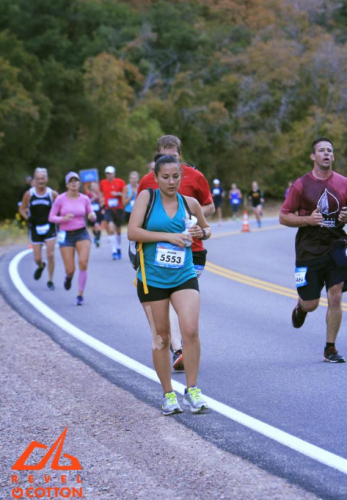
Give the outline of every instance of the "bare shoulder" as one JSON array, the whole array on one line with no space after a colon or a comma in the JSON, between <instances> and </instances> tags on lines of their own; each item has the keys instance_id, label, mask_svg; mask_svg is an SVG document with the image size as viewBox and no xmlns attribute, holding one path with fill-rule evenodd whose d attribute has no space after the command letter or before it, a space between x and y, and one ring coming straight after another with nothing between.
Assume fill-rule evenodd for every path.
<instances>
[{"instance_id":1,"label":"bare shoulder","mask_svg":"<svg viewBox=\"0 0 347 500\"><path fill-rule=\"evenodd\" d=\"M144 202L148 202L150 197L150 194L148 189L145 189L138 194L137 199L138 200L140 200Z\"/></svg>"},{"instance_id":2,"label":"bare shoulder","mask_svg":"<svg viewBox=\"0 0 347 500\"><path fill-rule=\"evenodd\" d=\"M200 205L197 199L194 198L189 196L184 196L184 197L187 202L190 209L192 210Z\"/></svg>"}]
</instances>

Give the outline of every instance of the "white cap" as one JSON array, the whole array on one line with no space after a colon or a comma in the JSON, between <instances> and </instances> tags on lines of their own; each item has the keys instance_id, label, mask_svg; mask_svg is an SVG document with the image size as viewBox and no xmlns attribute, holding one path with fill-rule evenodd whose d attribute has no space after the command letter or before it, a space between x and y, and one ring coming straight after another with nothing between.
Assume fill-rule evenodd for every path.
<instances>
[{"instance_id":1,"label":"white cap","mask_svg":"<svg viewBox=\"0 0 347 500\"><path fill-rule=\"evenodd\" d=\"M116 170L115 171L115 167L111 166L107 166L105 170L105 173L115 174Z\"/></svg>"},{"instance_id":2,"label":"white cap","mask_svg":"<svg viewBox=\"0 0 347 500\"><path fill-rule=\"evenodd\" d=\"M218 179L214 179L213 182L213 184L220 184L220 181Z\"/></svg>"},{"instance_id":3,"label":"white cap","mask_svg":"<svg viewBox=\"0 0 347 500\"><path fill-rule=\"evenodd\" d=\"M72 180L70 179L75 179L80 180L80 179L79 175L75 172L69 172L65 177L65 183L67 184Z\"/></svg>"}]
</instances>

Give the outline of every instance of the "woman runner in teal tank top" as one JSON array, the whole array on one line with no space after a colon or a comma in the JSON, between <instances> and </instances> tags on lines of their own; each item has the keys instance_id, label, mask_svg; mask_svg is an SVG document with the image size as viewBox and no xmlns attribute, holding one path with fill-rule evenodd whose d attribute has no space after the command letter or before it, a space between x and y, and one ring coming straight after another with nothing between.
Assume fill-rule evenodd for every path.
<instances>
[{"instance_id":1,"label":"woman runner in teal tank top","mask_svg":"<svg viewBox=\"0 0 347 500\"><path fill-rule=\"evenodd\" d=\"M142 226L150 197L148 190L141 192L134 205L128 228L128 239L143 243L146 280L148 285L148 295L144 291L142 272L139 272L137 286L139 299L144 309L152 331L152 350L154 366L163 388L164 397L162 407L164 416L182 412L171 384L170 337L169 304L171 302L178 315L184 347L184 361L187 385L183 400L183 404L190 408L192 413L200 413L208 408L200 389L196 387L200 360L200 344L198 327L199 317L200 299L198 283L192 260L191 243L192 237L206 239L210 237L211 231L197 200L190 197L184 197L189 209L195 218L195 223L186 232L190 217L184 203L183 197L177 193L180 184L182 171L179 161L174 156L161 156L156 162L154 171L159 188L155 193L155 202L145 230Z\"/></svg>"}]
</instances>

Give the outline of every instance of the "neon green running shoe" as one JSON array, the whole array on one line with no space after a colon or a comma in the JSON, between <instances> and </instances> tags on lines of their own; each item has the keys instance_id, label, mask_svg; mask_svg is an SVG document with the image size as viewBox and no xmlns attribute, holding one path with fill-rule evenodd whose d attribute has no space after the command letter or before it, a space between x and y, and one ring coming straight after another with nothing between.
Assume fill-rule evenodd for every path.
<instances>
[{"instance_id":1,"label":"neon green running shoe","mask_svg":"<svg viewBox=\"0 0 347 500\"><path fill-rule=\"evenodd\" d=\"M183 404L190 407L190 411L193 413L199 413L205 410L208 410L209 408L207 404L204 400L200 389L196 387L190 387L185 393L183 397Z\"/></svg>"},{"instance_id":2,"label":"neon green running shoe","mask_svg":"<svg viewBox=\"0 0 347 500\"><path fill-rule=\"evenodd\" d=\"M183 411L181 407L178 402L175 392L169 392L164 395L163 400L162 408L163 412L163 415L167 416L170 415L178 413L182 413Z\"/></svg>"}]
</instances>

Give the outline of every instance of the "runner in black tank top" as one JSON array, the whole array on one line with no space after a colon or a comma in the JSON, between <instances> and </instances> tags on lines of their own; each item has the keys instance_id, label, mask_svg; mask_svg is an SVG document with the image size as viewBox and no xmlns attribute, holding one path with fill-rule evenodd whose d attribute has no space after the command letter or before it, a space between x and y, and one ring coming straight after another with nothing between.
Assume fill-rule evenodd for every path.
<instances>
[{"instance_id":1,"label":"runner in black tank top","mask_svg":"<svg viewBox=\"0 0 347 500\"><path fill-rule=\"evenodd\" d=\"M48 263L49 281L48 279L47 286L50 290L54 290L53 278L54 266L54 252L56 236L56 226L48 221L49 212L58 193L47 187L48 177L46 169L39 168L35 170L34 179L34 187L25 193L19 211L23 218L28 221L29 227L29 237L30 241L33 246L34 259L38 267L34 274L34 279L39 280L47 263L42 261L42 245L46 243L46 251Z\"/></svg>"}]
</instances>

